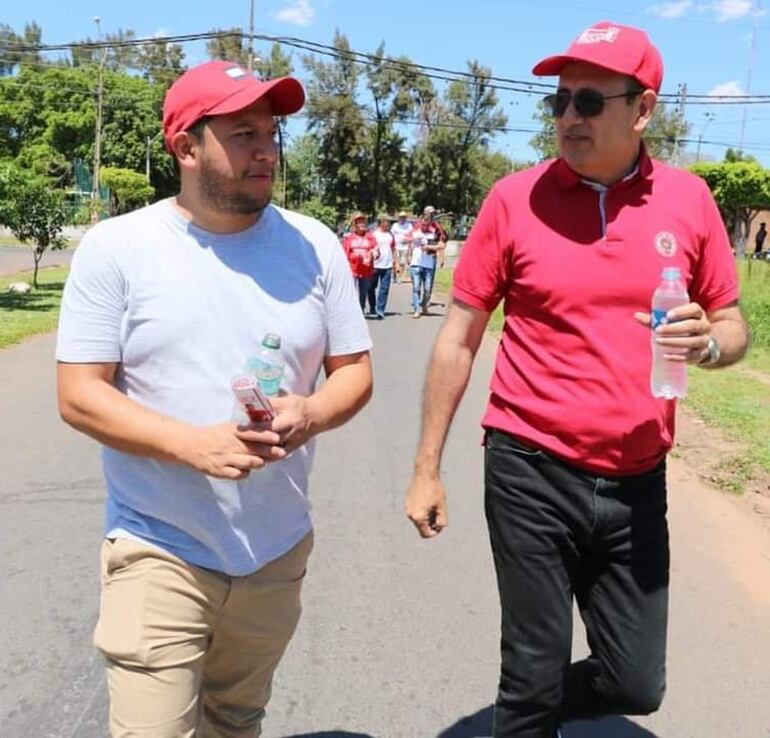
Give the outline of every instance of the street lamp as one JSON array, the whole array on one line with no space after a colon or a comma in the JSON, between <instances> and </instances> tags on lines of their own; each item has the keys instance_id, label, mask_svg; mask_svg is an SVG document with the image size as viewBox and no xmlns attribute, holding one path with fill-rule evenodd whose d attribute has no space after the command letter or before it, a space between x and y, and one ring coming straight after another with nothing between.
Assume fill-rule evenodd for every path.
<instances>
[{"instance_id":1,"label":"street lamp","mask_svg":"<svg viewBox=\"0 0 770 738\"><path fill-rule=\"evenodd\" d=\"M97 104L96 129L95 136L94 170L92 180L92 203L91 222L94 223L98 222L98 205L100 198L100 176L101 154L102 121L103 111L103 69L106 56L106 49L102 49L97 46L97 51L100 55L98 71ZM92 19L95 22L97 30L97 43L101 45L101 40L100 17L96 16Z\"/></svg>"},{"instance_id":2,"label":"street lamp","mask_svg":"<svg viewBox=\"0 0 770 738\"><path fill-rule=\"evenodd\" d=\"M705 120L701 131L698 138L698 142L696 156L696 162L700 161L701 144L707 127L710 122L716 117L716 113L706 112L704 114Z\"/></svg>"},{"instance_id":3,"label":"street lamp","mask_svg":"<svg viewBox=\"0 0 770 738\"><path fill-rule=\"evenodd\" d=\"M149 184L150 180L151 149L152 144L162 133L162 131L158 131L153 137L147 136L146 139L146 178Z\"/></svg>"}]
</instances>

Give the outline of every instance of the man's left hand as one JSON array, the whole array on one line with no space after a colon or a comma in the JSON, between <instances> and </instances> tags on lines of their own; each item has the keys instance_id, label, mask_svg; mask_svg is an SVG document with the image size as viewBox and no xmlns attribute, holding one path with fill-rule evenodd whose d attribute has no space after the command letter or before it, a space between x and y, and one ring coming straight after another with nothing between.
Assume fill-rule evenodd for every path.
<instances>
[{"instance_id":1,"label":"man's left hand","mask_svg":"<svg viewBox=\"0 0 770 738\"><path fill-rule=\"evenodd\" d=\"M308 397L292 394L269 398L276 415L272 423L270 429L279 434L281 438L281 444L288 454L304 444L314 435L312 428L312 404Z\"/></svg>"},{"instance_id":2,"label":"man's left hand","mask_svg":"<svg viewBox=\"0 0 770 738\"><path fill-rule=\"evenodd\" d=\"M708 340L711 329L711 324L703 308L696 303L690 303L671 309L667 315L667 323L658 326L655 330L656 341L668 350L664 355L667 360L697 364L705 360L708 356ZM651 326L651 315L647 313L635 313L635 319L643 325Z\"/></svg>"}]
</instances>

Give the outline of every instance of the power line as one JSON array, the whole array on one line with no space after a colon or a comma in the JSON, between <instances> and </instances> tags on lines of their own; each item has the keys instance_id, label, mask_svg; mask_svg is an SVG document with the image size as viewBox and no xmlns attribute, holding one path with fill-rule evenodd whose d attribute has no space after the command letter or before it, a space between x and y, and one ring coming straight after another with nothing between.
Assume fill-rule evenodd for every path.
<instances>
[{"instance_id":1,"label":"power line","mask_svg":"<svg viewBox=\"0 0 770 738\"><path fill-rule=\"evenodd\" d=\"M230 38L251 39L252 35L239 31L217 31L161 37L122 39L100 42L87 41L62 44L12 44L6 48L11 51L29 52L70 51L76 49L125 48L164 44L180 44L217 38ZM264 34L253 34L253 38L262 41L271 42L315 53L348 60L352 62L371 66L379 63L377 55L351 50L341 50L334 46L296 37L275 36ZM426 65L386 57L381 60L390 65L407 69L417 69L427 77L444 81L458 81L464 79L479 79L473 73ZM688 93L688 104L745 104L770 102L770 94L730 96ZM534 88L553 89L556 85L491 75L484 78L495 84L489 84L491 89L512 91L531 95L537 93ZM677 93L661 93L660 98L664 100L677 100Z\"/></svg>"}]
</instances>

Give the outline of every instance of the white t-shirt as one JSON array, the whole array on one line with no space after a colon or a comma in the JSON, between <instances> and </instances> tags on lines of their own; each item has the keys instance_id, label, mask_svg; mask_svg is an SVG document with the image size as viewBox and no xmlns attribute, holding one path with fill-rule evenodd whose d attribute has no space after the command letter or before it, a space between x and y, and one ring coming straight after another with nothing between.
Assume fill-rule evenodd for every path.
<instances>
[{"instance_id":1,"label":"white t-shirt","mask_svg":"<svg viewBox=\"0 0 770 738\"><path fill-rule=\"evenodd\" d=\"M393 253L392 251L394 239L390 231L384 231L377 227L373 232L378 248L378 257L374 263L374 267L378 269L389 269L393 267Z\"/></svg>"},{"instance_id":2,"label":"white t-shirt","mask_svg":"<svg viewBox=\"0 0 770 738\"><path fill-rule=\"evenodd\" d=\"M73 363L119 362L116 386L131 399L157 412L194 425L209 425L231 420L235 404L229 381L255 352L266 332L279 333L286 365L283 388L305 396L313 391L324 357L366 351L372 346L345 256L334 234L316 220L269 205L255 225L237 234L212 234L193 225L167 200L101 223L88 232L75 253L63 297L56 354L59 361ZM251 573L290 549L311 530L307 492L314 447L311 441L285 460L271 464L242 481L216 480L183 465L153 460L104 447L103 465L107 488L106 535L134 539L163 548L190 563L236 576Z\"/></svg>"},{"instance_id":3,"label":"white t-shirt","mask_svg":"<svg viewBox=\"0 0 770 738\"><path fill-rule=\"evenodd\" d=\"M404 239L410 236L413 229L411 224L407 222L402 224L397 221L392 225L391 230L396 242L396 247L398 251L404 251L408 249L409 245L408 241Z\"/></svg>"},{"instance_id":4,"label":"white t-shirt","mask_svg":"<svg viewBox=\"0 0 770 738\"><path fill-rule=\"evenodd\" d=\"M414 228L412 235L412 254L410 266L417 266L430 269L434 268L436 264L436 252L425 252L424 247L430 245L436 245L438 234L434 231L426 232L419 228Z\"/></svg>"}]
</instances>

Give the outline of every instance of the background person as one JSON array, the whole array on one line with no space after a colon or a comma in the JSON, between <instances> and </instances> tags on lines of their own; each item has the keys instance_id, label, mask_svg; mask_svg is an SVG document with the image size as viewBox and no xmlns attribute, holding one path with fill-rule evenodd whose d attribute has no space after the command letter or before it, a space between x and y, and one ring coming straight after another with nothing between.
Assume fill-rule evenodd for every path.
<instances>
[{"instance_id":1,"label":"background person","mask_svg":"<svg viewBox=\"0 0 770 738\"><path fill-rule=\"evenodd\" d=\"M362 213L355 213L351 220L352 230L344 236L342 244L350 266L357 287L361 311L365 311L369 290L374 273L374 263L378 255L376 241L372 232L367 229L367 217Z\"/></svg>"},{"instance_id":2,"label":"background person","mask_svg":"<svg viewBox=\"0 0 770 738\"><path fill-rule=\"evenodd\" d=\"M290 77L263 82L234 63L215 61L190 69L171 86L164 101L164 141L180 167L181 187L177 196L101 223L88 232L78 248L64 292L57 345L59 406L64 421L101 442L107 493L107 512L102 556L102 595L94 642L106 657L112 736L158 738L258 736L274 673L300 616L300 588L313 540L307 493L316 435L349 420L371 396L370 339L356 302L354 286L336 236L319 222L270 205L277 158L275 117L297 112L305 100L301 84ZM282 396L272 399L277 416L270 424L240 426L231 421L235 404L229 382L268 331L280 333L286 368ZM322 367L328 379L317 392L314 384Z\"/></svg>"},{"instance_id":3,"label":"background person","mask_svg":"<svg viewBox=\"0 0 770 738\"><path fill-rule=\"evenodd\" d=\"M403 275L408 274L409 262L408 257L412 234L413 226L407 219L408 213L402 210L397 215L398 220L392 225L391 230L396 242L396 257L397 267L396 282L403 280Z\"/></svg>"},{"instance_id":4,"label":"background person","mask_svg":"<svg viewBox=\"0 0 770 738\"><path fill-rule=\"evenodd\" d=\"M502 610L501 671L493 728L494 738L554 738L562 722L619 714L645 714L657 710L664 693L669 569L665 458L672 445L676 403L651 396L650 300L665 267L677 266L685 278L691 303L671 310L652 338L670 351L667 359L711 367L731 365L744 355L749 337L739 306L736 268L723 222L705 183L694 175L650 159L641 139L655 106L663 75L661 56L643 31L605 22L585 30L564 54L542 60L533 73L559 76L558 90L545 100L554 117L561 158L501 179L487 196L455 270L452 305L436 342L426 381L421 437L406 501L407 514L424 538L436 537L447 524L446 500L440 470L442 448L492 311L503 301L505 318L485 419L485 506ZM589 658L570 665L573 597L578 603L591 650Z\"/></svg>"},{"instance_id":5,"label":"background person","mask_svg":"<svg viewBox=\"0 0 770 738\"><path fill-rule=\"evenodd\" d=\"M390 229L390 218L383 214L378 217L378 226L373 233L377 246L378 255L374 263L374 272L369 289L368 298L370 312L374 313L378 319L384 319L392 277L395 275L396 261L395 239Z\"/></svg>"}]
</instances>

